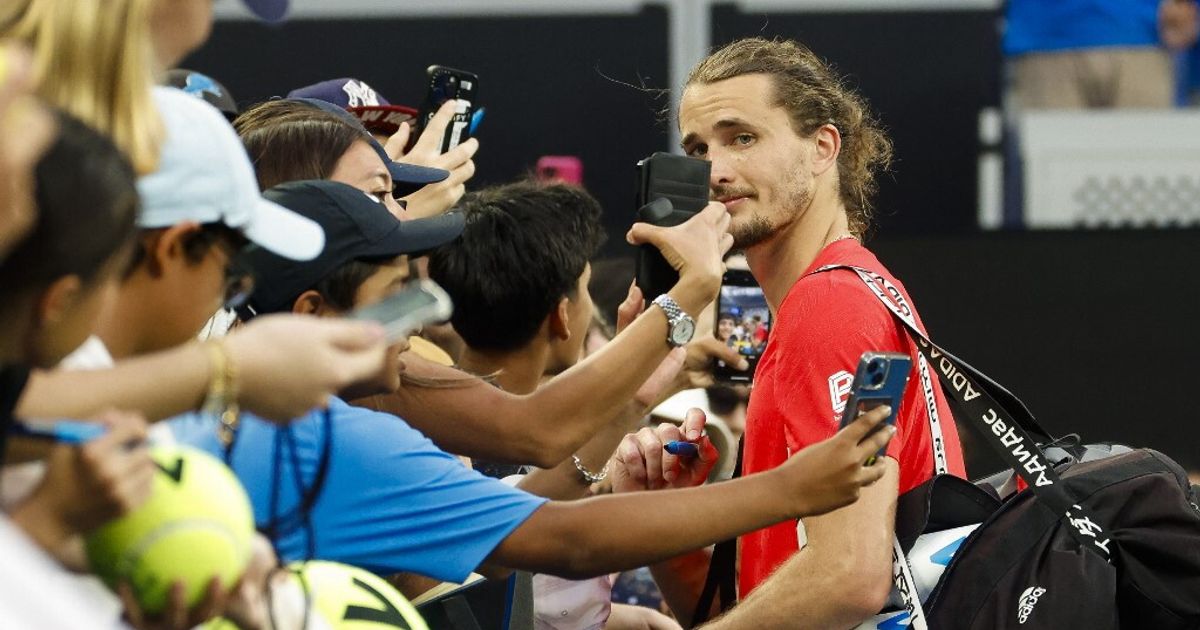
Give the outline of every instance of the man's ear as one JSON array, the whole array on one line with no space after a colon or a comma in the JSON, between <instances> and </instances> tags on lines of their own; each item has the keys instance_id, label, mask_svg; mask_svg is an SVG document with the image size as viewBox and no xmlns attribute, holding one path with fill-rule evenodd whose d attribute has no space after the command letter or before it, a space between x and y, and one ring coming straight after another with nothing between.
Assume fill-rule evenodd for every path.
<instances>
[{"instance_id":1,"label":"man's ear","mask_svg":"<svg viewBox=\"0 0 1200 630\"><path fill-rule=\"evenodd\" d=\"M202 229L199 223L192 221L188 221L165 228L158 234L157 239L152 242L147 249L147 262L151 271L157 273L171 264L182 261L186 263L185 243L190 236Z\"/></svg>"},{"instance_id":2,"label":"man's ear","mask_svg":"<svg viewBox=\"0 0 1200 630\"><path fill-rule=\"evenodd\" d=\"M837 164L837 160L840 153L841 139L839 130L833 124L824 124L813 134L814 148L812 167L814 176L821 175Z\"/></svg>"},{"instance_id":3,"label":"man's ear","mask_svg":"<svg viewBox=\"0 0 1200 630\"><path fill-rule=\"evenodd\" d=\"M82 281L77 275L67 275L54 280L41 295L36 304L36 317L35 328L39 328L56 323L62 320L76 304L84 288Z\"/></svg>"},{"instance_id":4,"label":"man's ear","mask_svg":"<svg viewBox=\"0 0 1200 630\"><path fill-rule=\"evenodd\" d=\"M320 316L324 315L329 309L325 299L319 292L310 289L304 292L297 297L293 303L292 309L292 313Z\"/></svg>"},{"instance_id":5,"label":"man's ear","mask_svg":"<svg viewBox=\"0 0 1200 630\"><path fill-rule=\"evenodd\" d=\"M566 341L570 339L571 335L570 331L569 310L570 301L568 297L564 296L558 303L548 316L549 333L555 338L562 341Z\"/></svg>"}]
</instances>

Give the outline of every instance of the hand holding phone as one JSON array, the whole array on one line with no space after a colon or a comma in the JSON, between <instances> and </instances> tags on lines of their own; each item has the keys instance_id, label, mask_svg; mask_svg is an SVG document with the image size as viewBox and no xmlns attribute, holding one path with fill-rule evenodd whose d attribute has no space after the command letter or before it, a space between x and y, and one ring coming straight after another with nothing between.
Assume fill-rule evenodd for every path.
<instances>
[{"instance_id":1,"label":"hand holding phone","mask_svg":"<svg viewBox=\"0 0 1200 630\"><path fill-rule=\"evenodd\" d=\"M879 426L894 425L912 366L912 359L906 354L868 351L862 354L853 380L840 424L840 428L844 428L864 413L881 406L889 406L891 411ZM883 457L887 447L879 449L875 457Z\"/></svg>"},{"instance_id":2,"label":"hand holding phone","mask_svg":"<svg viewBox=\"0 0 1200 630\"><path fill-rule=\"evenodd\" d=\"M379 302L354 311L346 316L351 319L377 321L384 327L386 340L391 343L404 339L424 326L443 322L449 319L453 311L452 301L448 294L432 280L422 279L411 282L406 288Z\"/></svg>"},{"instance_id":3,"label":"hand holding phone","mask_svg":"<svg viewBox=\"0 0 1200 630\"><path fill-rule=\"evenodd\" d=\"M706 207L709 200L709 180L711 165L708 161L660 152L638 162L637 197L637 220L659 226L668 227L682 224ZM678 273L653 245L641 245L638 255L636 281L647 303L669 290L678 280Z\"/></svg>"},{"instance_id":4,"label":"hand holding phone","mask_svg":"<svg viewBox=\"0 0 1200 630\"><path fill-rule=\"evenodd\" d=\"M446 127L439 151L445 153L469 139L481 120L476 118L476 113L479 109L476 102L478 90L479 79L476 74L439 65L434 65L427 68L428 85L426 97L418 117L423 130L427 128L430 122L444 103L452 100L456 102L453 115Z\"/></svg>"}]
</instances>

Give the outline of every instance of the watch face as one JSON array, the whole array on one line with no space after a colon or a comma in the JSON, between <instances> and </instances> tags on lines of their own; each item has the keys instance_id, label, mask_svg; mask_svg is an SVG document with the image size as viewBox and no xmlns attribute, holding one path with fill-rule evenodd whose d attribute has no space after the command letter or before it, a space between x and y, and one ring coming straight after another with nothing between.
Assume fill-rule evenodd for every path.
<instances>
[{"instance_id":1,"label":"watch face","mask_svg":"<svg viewBox=\"0 0 1200 630\"><path fill-rule=\"evenodd\" d=\"M678 320L671 330L671 341L676 346L681 346L686 344L692 339L695 329L695 322L689 318Z\"/></svg>"}]
</instances>

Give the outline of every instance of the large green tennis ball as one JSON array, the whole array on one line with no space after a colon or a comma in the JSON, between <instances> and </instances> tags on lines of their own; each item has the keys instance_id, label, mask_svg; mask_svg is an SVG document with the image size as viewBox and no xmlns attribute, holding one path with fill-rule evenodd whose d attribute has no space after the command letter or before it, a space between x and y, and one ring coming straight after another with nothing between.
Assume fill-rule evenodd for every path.
<instances>
[{"instance_id":1,"label":"large green tennis ball","mask_svg":"<svg viewBox=\"0 0 1200 630\"><path fill-rule=\"evenodd\" d=\"M164 610L172 583L182 581L189 609L201 600L212 577L219 577L223 588L229 588L239 579L249 562L254 525L252 509L245 491L235 476L221 461L189 446L152 447L151 455L157 467L150 499L135 511L100 528L86 539L86 549L91 568L113 589L119 582L128 582L145 614L156 615Z\"/></svg>"},{"instance_id":2,"label":"large green tennis ball","mask_svg":"<svg viewBox=\"0 0 1200 630\"><path fill-rule=\"evenodd\" d=\"M300 573L318 614L328 623L332 630L381 630L385 628L396 628L412 630L428 630L428 626L405 597L384 580L365 570L338 563L322 561L310 561L289 565L290 569Z\"/></svg>"}]
</instances>

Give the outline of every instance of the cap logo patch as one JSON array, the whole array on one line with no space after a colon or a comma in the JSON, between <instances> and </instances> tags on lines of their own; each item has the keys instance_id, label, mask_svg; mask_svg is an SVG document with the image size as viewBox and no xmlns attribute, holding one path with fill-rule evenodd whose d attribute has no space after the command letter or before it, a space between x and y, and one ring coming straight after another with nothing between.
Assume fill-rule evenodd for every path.
<instances>
[{"instance_id":1,"label":"cap logo patch","mask_svg":"<svg viewBox=\"0 0 1200 630\"><path fill-rule=\"evenodd\" d=\"M211 78L200 74L194 73L188 75L186 81L183 91L194 96L199 96L206 92L218 98L222 96L221 90Z\"/></svg>"},{"instance_id":2,"label":"cap logo patch","mask_svg":"<svg viewBox=\"0 0 1200 630\"><path fill-rule=\"evenodd\" d=\"M379 102L377 94L371 87L360 81L352 80L344 84L342 88L348 97L348 107L373 106L378 106Z\"/></svg>"}]
</instances>

